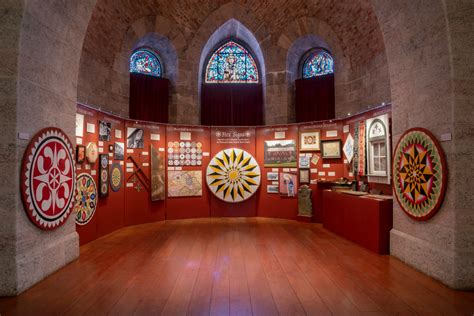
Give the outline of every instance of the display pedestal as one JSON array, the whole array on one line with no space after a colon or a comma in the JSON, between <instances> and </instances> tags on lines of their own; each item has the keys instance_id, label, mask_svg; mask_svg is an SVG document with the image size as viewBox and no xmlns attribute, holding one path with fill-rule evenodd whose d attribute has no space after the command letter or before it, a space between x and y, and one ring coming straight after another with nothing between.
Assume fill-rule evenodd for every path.
<instances>
[{"instance_id":1,"label":"display pedestal","mask_svg":"<svg viewBox=\"0 0 474 316\"><path fill-rule=\"evenodd\" d=\"M350 186L350 185L335 181L318 181L316 185L311 185L313 192L312 200L313 206L313 210L314 222L321 223L323 222L323 192L332 188L332 187L337 185L341 186Z\"/></svg>"},{"instance_id":2,"label":"display pedestal","mask_svg":"<svg viewBox=\"0 0 474 316\"><path fill-rule=\"evenodd\" d=\"M393 205L392 200L386 200L355 196L333 191L325 190L323 193L323 227L378 254L389 254L389 239L393 221L392 212Z\"/></svg>"},{"instance_id":3,"label":"display pedestal","mask_svg":"<svg viewBox=\"0 0 474 316\"><path fill-rule=\"evenodd\" d=\"M312 215L297 215L296 220L300 222L312 223L313 221L314 216Z\"/></svg>"}]
</instances>

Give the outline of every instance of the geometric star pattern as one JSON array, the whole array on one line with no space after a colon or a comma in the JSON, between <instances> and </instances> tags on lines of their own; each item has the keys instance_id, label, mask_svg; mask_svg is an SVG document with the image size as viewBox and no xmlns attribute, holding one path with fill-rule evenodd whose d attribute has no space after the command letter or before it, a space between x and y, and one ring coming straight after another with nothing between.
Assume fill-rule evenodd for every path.
<instances>
[{"instance_id":1,"label":"geometric star pattern","mask_svg":"<svg viewBox=\"0 0 474 316\"><path fill-rule=\"evenodd\" d=\"M401 207L406 214L415 219L420 220L425 220L433 216L439 208L443 200L446 187L447 171L443 153L441 148L436 140L429 131L419 128L415 128L407 131L401 138L396 148L393 166L394 178L394 192Z\"/></svg>"},{"instance_id":2,"label":"geometric star pattern","mask_svg":"<svg viewBox=\"0 0 474 316\"><path fill-rule=\"evenodd\" d=\"M224 201L233 203L237 202L241 202L251 197L257 190L260 184L260 177L261 179L260 169L254 157L245 150L234 148L223 150L216 154L210 162L207 169L207 182L208 186L215 196Z\"/></svg>"}]
</instances>

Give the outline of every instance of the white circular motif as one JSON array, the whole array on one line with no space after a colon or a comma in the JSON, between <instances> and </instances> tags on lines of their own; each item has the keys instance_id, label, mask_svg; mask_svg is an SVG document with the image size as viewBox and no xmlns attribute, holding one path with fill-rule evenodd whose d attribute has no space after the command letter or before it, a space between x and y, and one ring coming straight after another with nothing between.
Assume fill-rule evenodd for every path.
<instances>
[{"instance_id":1,"label":"white circular motif","mask_svg":"<svg viewBox=\"0 0 474 316\"><path fill-rule=\"evenodd\" d=\"M75 186L75 167L72 147L70 141L63 131L57 128L46 128L37 133L32 139L24 155L21 176L21 188L23 204L28 216L33 223L40 228L46 230L51 230L65 223L72 210Z\"/></svg>"},{"instance_id":2,"label":"white circular motif","mask_svg":"<svg viewBox=\"0 0 474 316\"><path fill-rule=\"evenodd\" d=\"M211 160L207 168L206 177L206 181L209 188L214 195L223 201L232 203L244 201L248 199L258 190L261 179L261 173L257 162L251 154L241 149L231 148L219 152Z\"/></svg>"}]
</instances>

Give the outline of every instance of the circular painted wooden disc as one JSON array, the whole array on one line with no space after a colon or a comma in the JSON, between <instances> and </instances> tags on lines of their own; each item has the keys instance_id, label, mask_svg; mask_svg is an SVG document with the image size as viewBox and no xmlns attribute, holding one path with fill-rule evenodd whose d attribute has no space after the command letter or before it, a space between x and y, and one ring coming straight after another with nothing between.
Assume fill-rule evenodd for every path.
<instances>
[{"instance_id":1,"label":"circular painted wooden disc","mask_svg":"<svg viewBox=\"0 0 474 316\"><path fill-rule=\"evenodd\" d=\"M208 187L215 196L224 201L233 203L237 202L241 202L248 199L256 192L259 187L261 179L261 173L257 162L251 154L241 149L232 148L223 150L218 153L213 157L208 166L206 179Z\"/></svg>"},{"instance_id":2,"label":"circular painted wooden disc","mask_svg":"<svg viewBox=\"0 0 474 316\"><path fill-rule=\"evenodd\" d=\"M110 176L110 183L111 189L115 192L119 191L122 185L123 179L123 172L121 166L117 163L113 163L111 167Z\"/></svg>"},{"instance_id":3,"label":"circular painted wooden disc","mask_svg":"<svg viewBox=\"0 0 474 316\"><path fill-rule=\"evenodd\" d=\"M78 175L76 183L76 197L74 209L75 211L75 218L76 224L81 225L86 225L92 218L94 216L97 205L97 189L96 184L92 176L86 173L81 173L83 174Z\"/></svg>"},{"instance_id":4,"label":"circular painted wooden disc","mask_svg":"<svg viewBox=\"0 0 474 316\"><path fill-rule=\"evenodd\" d=\"M405 213L412 218L418 220L426 220L433 216L439 209L444 198L447 182L447 167L442 149L438 142L428 130L420 128L413 128L404 133L397 144L394 154L393 169L393 178L394 192L399 204Z\"/></svg>"},{"instance_id":5,"label":"circular painted wooden disc","mask_svg":"<svg viewBox=\"0 0 474 316\"><path fill-rule=\"evenodd\" d=\"M75 169L73 152L70 140L61 129L51 127L43 129L36 134L31 140L24 154L22 163L21 180L21 191L23 204L29 218L35 225L44 230L51 230L56 228L65 223L72 210L75 186Z\"/></svg>"},{"instance_id":6,"label":"circular painted wooden disc","mask_svg":"<svg viewBox=\"0 0 474 316\"><path fill-rule=\"evenodd\" d=\"M96 143L92 142L91 142L87 145L86 150L86 157L89 163L94 164L98 158L98 148Z\"/></svg>"}]
</instances>

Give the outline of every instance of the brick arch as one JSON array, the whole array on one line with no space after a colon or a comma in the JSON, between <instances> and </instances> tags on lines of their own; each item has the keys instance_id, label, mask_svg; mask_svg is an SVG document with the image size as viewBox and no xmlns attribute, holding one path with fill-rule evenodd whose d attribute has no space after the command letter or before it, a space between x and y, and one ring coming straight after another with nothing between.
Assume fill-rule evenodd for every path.
<instances>
[{"instance_id":1,"label":"brick arch","mask_svg":"<svg viewBox=\"0 0 474 316\"><path fill-rule=\"evenodd\" d=\"M347 80L348 73L351 66L347 53L343 49L342 42L332 28L325 22L313 17L303 17L286 26L284 32L281 33L278 39L278 46L286 51L286 70L288 73L288 78L291 82L298 78L297 74L300 61L304 54L311 48L318 46L328 49L334 57L336 76L342 80ZM301 28L300 25L306 25L306 28Z\"/></svg>"},{"instance_id":2,"label":"brick arch","mask_svg":"<svg viewBox=\"0 0 474 316\"><path fill-rule=\"evenodd\" d=\"M288 24L278 38L277 44L282 50L282 56L286 56L285 64L286 82L289 93L287 108L288 121L293 121L295 116L295 99L293 86L296 79L300 78L299 72L300 61L308 50L315 47L323 47L330 51L334 58L335 76L335 99L339 101L345 97L345 93L344 87L347 83L351 69L351 64L350 59L347 53L344 49L343 43L332 28L326 22L313 17L303 17ZM344 112L338 108L340 102L336 102L336 112Z\"/></svg>"},{"instance_id":3,"label":"brick arch","mask_svg":"<svg viewBox=\"0 0 474 316\"><path fill-rule=\"evenodd\" d=\"M255 42L251 47L257 55L260 55L259 60L262 79L263 84L266 80L265 61L264 56L266 55L261 43L269 36L263 24L252 12L233 2L229 2L211 13L201 25L190 42L189 48L187 49L184 57L187 64L192 71L191 77L188 83L191 93L186 99L179 111L179 116L191 124L199 124L200 112L200 82L201 70L204 60L203 55L207 54L206 45L218 29L230 21L236 21L246 29L245 33L249 33L255 38ZM201 58L196 58L196 56L201 56Z\"/></svg>"},{"instance_id":4,"label":"brick arch","mask_svg":"<svg viewBox=\"0 0 474 316\"><path fill-rule=\"evenodd\" d=\"M102 104L90 104L94 106L104 106L110 110L123 116L128 116L129 86L129 58L132 51L140 45L150 46L158 50L164 64L166 78L170 79L171 85L171 94L169 114L170 114L170 122L176 122L176 85L178 84L179 64L179 57L187 43L183 34L173 26L173 21L166 17L159 15L149 15L137 19L128 25L121 37L122 43L117 52L113 52L109 67L103 69L105 78L103 82L111 84L106 88L102 98L94 98ZM87 94L94 88L90 85L96 85L97 81L92 81L90 77L91 74L87 59L88 52L84 50L81 62L81 71L79 77L78 100L87 104Z\"/></svg>"},{"instance_id":5,"label":"brick arch","mask_svg":"<svg viewBox=\"0 0 474 316\"><path fill-rule=\"evenodd\" d=\"M114 65L119 65L122 79L125 84L125 88L127 92L129 91L129 77L128 68L129 57L133 50L141 46L150 46L158 51L164 64L164 77L170 80L171 85L170 89L169 122L176 122L177 92L176 86L179 84L179 56L183 51L187 44L186 39L180 30L173 26L173 21L161 15L156 16L146 16L135 21L127 28L120 52L115 58ZM128 93L127 94L127 102L128 100Z\"/></svg>"}]
</instances>

